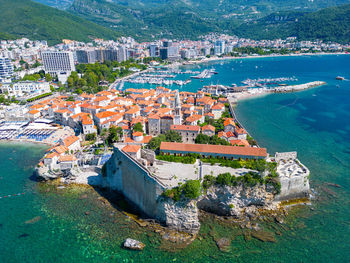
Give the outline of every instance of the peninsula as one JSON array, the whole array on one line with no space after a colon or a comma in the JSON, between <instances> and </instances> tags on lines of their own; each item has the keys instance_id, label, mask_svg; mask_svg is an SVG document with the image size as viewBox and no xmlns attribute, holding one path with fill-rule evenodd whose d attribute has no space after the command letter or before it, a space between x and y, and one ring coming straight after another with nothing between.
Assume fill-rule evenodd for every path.
<instances>
[{"instance_id":1,"label":"peninsula","mask_svg":"<svg viewBox=\"0 0 350 263\"><path fill-rule=\"evenodd\" d=\"M133 205L137 207L144 219L154 219L172 229L196 235L200 228L199 211L201 210L245 221L259 218L261 211L267 211L278 216L283 209L281 202L289 200L309 198L309 171L297 158L297 152L268 154L267 149L259 147L235 117L232 97L217 97L201 91L194 93L167 89L161 86L155 89L127 89L123 91L112 90L99 92L94 96L83 94L76 97L73 103L61 98L55 98L51 102L47 100L34 106L45 111L58 104L63 108L53 111L56 121L63 125L80 132L79 136L72 135L53 146L43 158L36 170L38 178L45 180L59 178L66 183L81 183L90 184L119 192ZM71 114L69 108L80 107L81 113ZM312 87L316 83L296 87Z\"/></svg>"}]
</instances>

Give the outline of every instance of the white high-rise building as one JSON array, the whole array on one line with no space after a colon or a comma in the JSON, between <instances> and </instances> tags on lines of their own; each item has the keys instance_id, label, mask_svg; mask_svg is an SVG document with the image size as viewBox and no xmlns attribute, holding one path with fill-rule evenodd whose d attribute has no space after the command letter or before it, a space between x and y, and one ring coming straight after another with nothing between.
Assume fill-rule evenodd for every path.
<instances>
[{"instance_id":1,"label":"white high-rise building","mask_svg":"<svg viewBox=\"0 0 350 263\"><path fill-rule=\"evenodd\" d=\"M214 48L214 54L217 55L221 55L225 53L225 41L221 40L217 40L215 43Z\"/></svg>"},{"instance_id":2,"label":"white high-rise building","mask_svg":"<svg viewBox=\"0 0 350 263\"><path fill-rule=\"evenodd\" d=\"M0 82L3 82L7 80L11 79L12 76L14 72L12 63L11 62L9 58L1 57L0 58Z\"/></svg>"},{"instance_id":3,"label":"white high-rise building","mask_svg":"<svg viewBox=\"0 0 350 263\"><path fill-rule=\"evenodd\" d=\"M75 71L74 58L73 53L68 51L45 51L41 53L41 57L44 65L45 71L46 73L50 73L52 75L58 75L64 73L68 74L69 76L72 71Z\"/></svg>"}]
</instances>

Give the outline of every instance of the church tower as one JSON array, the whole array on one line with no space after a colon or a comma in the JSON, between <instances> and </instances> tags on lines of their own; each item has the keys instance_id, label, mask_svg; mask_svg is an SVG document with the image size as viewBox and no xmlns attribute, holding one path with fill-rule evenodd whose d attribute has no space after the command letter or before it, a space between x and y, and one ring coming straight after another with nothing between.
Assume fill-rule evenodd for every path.
<instances>
[{"instance_id":1,"label":"church tower","mask_svg":"<svg viewBox=\"0 0 350 263\"><path fill-rule=\"evenodd\" d=\"M179 93L178 89L175 96L175 112L174 125L180 125L182 124L181 107L181 102L179 94Z\"/></svg>"}]
</instances>

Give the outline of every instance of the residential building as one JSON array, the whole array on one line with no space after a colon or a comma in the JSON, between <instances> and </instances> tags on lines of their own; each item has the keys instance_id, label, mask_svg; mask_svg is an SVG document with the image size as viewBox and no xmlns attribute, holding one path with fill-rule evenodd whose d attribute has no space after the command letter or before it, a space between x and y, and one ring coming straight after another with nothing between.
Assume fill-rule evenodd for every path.
<instances>
[{"instance_id":1,"label":"residential building","mask_svg":"<svg viewBox=\"0 0 350 263\"><path fill-rule=\"evenodd\" d=\"M0 87L1 93L5 93L9 96L21 97L24 96L35 96L46 93L50 92L50 84L47 82L41 82L21 81L23 82L9 83L3 83Z\"/></svg>"},{"instance_id":2,"label":"residential building","mask_svg":"<svg viewBox=\"0 0 350 263\"><path fill-rule=\"evenodd\" d=\"M11 79L11 78L14 73L13 65L12 64L10 58L0 57L0 82L3 82L8 80Z\"/></svg>"},{"instance_id":3,"label":"residential building","mask_svg":"<svg viewBox=\"0 0 350 263\"><path fill-rule=\"evenodd\" d=\"M61 74L61 75L64 73L69 76L72 71L75 71L75 69L73 53L69 51L45 51L41 53L41 57L44 65L45 71L45 72L55 76Z\"/></svg>"},{"instance_id":4,"label":"residential building","mask_svg":"<svg viewBox=\"0 0 350 263\"><path fill-rule=\"evenodd\" d=\"M186 125L171 125L171 130L174 131L178 132L182 137L182 142L185 143L195 143L195 140L198 135L199 134L201 129L200 126Z\"/></svg>"}]
</instances>

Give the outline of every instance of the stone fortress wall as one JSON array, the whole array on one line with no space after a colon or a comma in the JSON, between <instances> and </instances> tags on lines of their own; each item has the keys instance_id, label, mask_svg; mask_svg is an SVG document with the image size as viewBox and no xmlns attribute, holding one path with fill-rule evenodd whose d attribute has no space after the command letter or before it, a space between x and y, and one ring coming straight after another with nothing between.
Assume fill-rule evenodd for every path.
<instances>
[{"instance_id":1,"label":"stone fortress wall","mask_svg":"<svg viewBox=\"0 0 350 263\"><path fill-rule=\"evenodd\" d=\"M275 160L278 164L277 169L277 173L279 174L279 178L281 185L281 193L275 197L275 201L281 201L302 198L309 197L310 191L309 178L310 172L307 167L302 164L297 158L297 152L287 152L283 153L275 153Z\"/></svg>"},{"instance_id":2,"label":"stone fortress wall","mask_svg":"<svg viewBox=\"0 0 350 263\"><path fill-rule=\"evenodd\" d=\"M281 193L275 197L265 186L258 186L253 189L245 189L241 187L223 187L215 186L206 194L201 196L198 200L175 202L171 199L165 198L161 195L167 187L154 175L150 171L147 167L135 160L126 153L115 147L113 155L106 164L106 171L103 177L103 186L119 191L147 217L155 219L169 227L176 230L191 233L197 233L200 228L197 203L201 209L213 211L217 212L218 214L231 215L238 217L243 216L245 209L255 207L257 208L263 206L268 209L276 209L276 205L274 201L280 201L304 197L308 197L309 193L309 179L308 181L309 170L296 159L296 154L289 154L279 155L279 159L278 172L280 175ZM151 153L146 151L141 154L145 157L155 158ZM220 208L219 210L211 208L214 207ZM143 163L148 161L142 160Z\"/></svg>"},{"instance_id":3,"label":"stone fortress wall","mask_svg":"<svg viewBox=\"0 0 350 263\"><path fill-rule=\"evenodd\" d=\"M104 178L103 186L119 191L130 201L134 204L146 215L153 218L158 218L159 214L157 200L164 190L164 185L151 175L149 171L126 153L117 148L114 148L114 154L107 163L106 175Z\"/></svg>"}]
</instances>

